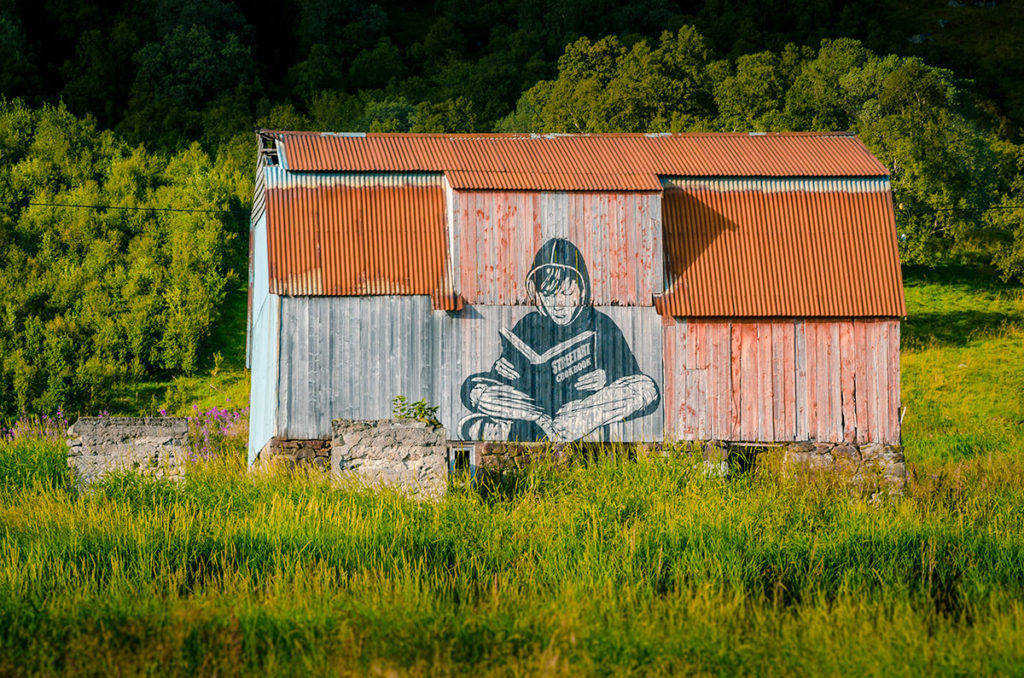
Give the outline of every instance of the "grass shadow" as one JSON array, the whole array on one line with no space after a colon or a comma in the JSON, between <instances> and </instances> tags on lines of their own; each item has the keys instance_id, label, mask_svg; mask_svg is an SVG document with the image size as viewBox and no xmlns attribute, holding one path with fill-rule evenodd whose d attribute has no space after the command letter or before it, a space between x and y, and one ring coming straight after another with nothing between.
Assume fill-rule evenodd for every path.
<instances>
[{"instance_id":1,"label":"grass shadow","mask_svg":"<svg viewBox=\"0 0 1024 678\"><path fill-rule=\"evenodd\" d=\"M918 266L906 266L903 271L908 310L908 315L902 326L902 342L904 347L913 349L931 346L964 346L980 336L991 336L1024 325L1024 297L1021 286L1004 282L994 270L980 267L948 266L929 268Z\"/></svg>"}]
</instances>

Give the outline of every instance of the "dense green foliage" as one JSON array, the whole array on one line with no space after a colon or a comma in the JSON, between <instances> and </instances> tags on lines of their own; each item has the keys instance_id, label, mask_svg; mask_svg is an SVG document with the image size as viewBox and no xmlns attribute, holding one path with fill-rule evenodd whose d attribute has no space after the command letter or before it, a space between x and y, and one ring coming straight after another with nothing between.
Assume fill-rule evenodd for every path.
<instances>
[{"instance_id":1,"label":"dense green foliage","mask_svg":"<svg viewBox=\"0 0 1024 678\"><path fill-rule=\"evenodd\" d=\"M290 674L407 671L414 673L587 673L1010 674L1024 661L1020 601L1024 588L1023 495L1018 456L919 469L923 478L903 500L870 504L850 497L841 487L782 483L767 469L725 482L704 478L688 456L609 461L562 469L539 468L502 485L456 488L440 503L419 503L393 493L334 488L306 477L247 474L240 456L193 468L181 485L119 474L80 498L50 484L0 481L0 673Z\"/></svg>"},{"instance_id":2,"label":"dense green foliage","mask_svg":"<svg viewBox=\"0 0 1024 678\"><path fill-rule=\"evenodd\" d=\"M521 97L516 112L498 124L509 131L574 132L799 131L853 130L891 171L903 263L938 263L964 251L982 251L993 257L1008 277L1020 273L1023 244L1020 213L1006 214L998 209L1019 199L1021 149L1001 139L982 125L982 117L951 72L929 66L916 57L878 56L851 38L823 42L818 51L789 45L781 51L743 55L734 61L716 60L706 40L689 26L675 33L665 32L655 45L640 41L628 47L615 36L593 42L585 37L570 45L560 60L558 78L537 83Z\"/></svg>"},{"instance_id":3,"label":"dense green foliage","mask_svg":"<svg viewBox=\"0 0 1024 678\"><path fill-rule=\"evenodd\" d=\"M242 208L247 202L246 183L229 157L213 159L195 144L175 154L150 153L71 115L63 106L31 110L19 102L0 103L0 151L5 159L0 169L0 299L0 417L21 410L52 412L59 406L102 405L111 386L149 374L195 371L203 340L208 337L239 259L237 242L247 229L246 214L186 211ZM76 209L78 204L115 206L129 209Z\"/></svg>"},{"instance_id":4,"label":"dense green foliage","mask_svg":"<svg viewBox=\"0 0 1024 678\"><path fill-rule=\"evenodd\" d=\"M204 373L241 365L243 325L237 319L245 282L245 215L252 189L252 127L428 132L513 131L855 130L892 172L903 262L930 265L967 261L994 265L1005 279L1024 279L1024 158L1017 129L1024 119L1022 13L1011 2L992 7L939 7L924 0L892 6L873 0L748 3L647 0L633 3L517 0L376 3L291 0L258 10L223 0L152 0L99 5L81 0L0 2L0 154L0 286L0 419L22 410L144 409L188 407L186 392L202 385L204 399L219 391ZM135 210L56 207L52 204L144 208ZM983 27L990 43L972 37L972 26ZM231 378L232 394L244 391L243 378ZM242 212L173 212L166 209L238 210Z\"/></svg>"}]
</instances>

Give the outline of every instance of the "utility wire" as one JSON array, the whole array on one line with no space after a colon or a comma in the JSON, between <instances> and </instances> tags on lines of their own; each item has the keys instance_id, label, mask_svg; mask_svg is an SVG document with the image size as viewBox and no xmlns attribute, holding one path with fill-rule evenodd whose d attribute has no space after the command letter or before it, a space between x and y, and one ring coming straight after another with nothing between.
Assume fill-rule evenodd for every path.
<instances>
[{"instance_id":1,"label":"utility wire","mask_svg":"<svg viewBox=\"0 0 1024 678\"><path fill-rule=\"evenodd\" d=\"M142 207L125 206L54 203L4 201L1 203L6 205L52 207L75 208L102 210L160 211L169 212L196 213L220 213L243 214L252 214L249 210L208 209L200 208Z\"/></svg>"},{"instance_id":2,"label":"utility wire","mask_svg":"<svg viewBox=\"0 0 1024 678\"><path fill-rule=\"evenodd\" d=\"M104 210L155 211L189 213L214 213L251 214L251 210L242 210L195 208L148 207L59 203L0 201L0 204L22 206L56 207ZM929 214L939 212L982 212L992 210L1013 210L1024 209L1024 204L1016 205L998 205L985 208L942 208L931 210L910 210L899 207L895 210L899 213L912 214Z\"/></svg>"}]
</instances>

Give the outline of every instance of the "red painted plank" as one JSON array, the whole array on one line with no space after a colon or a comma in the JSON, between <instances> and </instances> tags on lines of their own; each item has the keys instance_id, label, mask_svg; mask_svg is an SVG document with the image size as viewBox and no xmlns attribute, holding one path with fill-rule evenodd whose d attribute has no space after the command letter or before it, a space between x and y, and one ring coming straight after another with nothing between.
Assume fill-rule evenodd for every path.
<instances>
[{"instance_id":1,"label":"red painted plank","mask_svg":"<svg viewBox=\"0 0 1024 678\"><path fill-rule=\"evenodd\" d=\"M784 375L785 366L784 359L785 354L783 332L786 322L773 322L770 327L772 350L771 377L773 398L772 407L772 413L774 440L786 440L790 438L785 429L785 410Z\"/></svg>"},{"instance_id":2,"label":"red painted plank","mask_svg":"<svg viewBox=\"0 0 1024 678\"><path fill-rule=\"evenodd\" d=\"M843 441L851 443L856 441L856 413L854 387L855 380L856 348L852 321L839 322L839 344L841 380L841 406L843 426L842 431Z\"/></svg>"},{"instance_id":3,"label":"red painted plank","mask_svg":"<svg viewBox=\"0 0 1024 678\"><path fill-rule=\"evenodd\" d=\"M870 427L867 376L867 340L865 322L856 319L853 323L854 341L854 365L855 371L854 394L856 420L855 425L856 431L855 442L862 444L868 442L870 435Z\"/></svg>"},{"instance_id":4,"label":"red painted plank","mask_svg":"<svg viewBox=\"0 0 1024 678\"><path fill-rule=\"evenodd\" d=\"M697 366L695 357L696 347L696 329L700 324L697 322L684 320L680 328L680 344L682 348L681 355L684 361L684 365L686 369L692 369Z\"/></svg>"},{"instance_id":5,"label":"red painted plank","mask_svg":"<svg viewBox=\"0 0 1024 678\"><path fill-rule=\"evenodd\" d=\"M742 322L740 334L742 340L741 357L740 398L742 410L741 415L741 440L748 441L756 441L758 437L758 403L759 399L758 386L757 335L757 322Z\"/></svg>"},{"instance_id":6,"label":"red painted plank","mask_svg":"<svg viewBox=\"0 0 1024 678\"><path fill-rule=\"evenodd\" d=\"M741 440L742 431L741 426L742 365L741 358L743 344L742 339L742 322L732 322L730 330L730 364L731 368L730 381L730 440Z\"/></svg>"},{"instance_id":7,"label":"red painted plank","mask_svg":"<svg viewBox=\"0 0 1024 678\"><path fill-rule=\"evenodd\" d=\"M677 391L679 387L676 376L678 370L677 353L677 325L673 318L671 324L663 322L662 331L663 369L664 373L663 390L665 425L664 429L666 441L678 439L677 407L678 397Z\"/></svg>"},{"instance_id":8,"label":"red painted plank","mask_svg":"<svg viewBox=\"0 0 1024 678\"><path fill-rule=\"evenodd\" d=\"M841 360L839 330L839 322L828 322L829 334L827 349L829 364L829 374L828 379L831 416L829 442L839 442L843 441Z\"/></svg>"},{"instance_id":9,"label":"red painted plank","mask_svg":"<svg viewBox=\"0 0 1024 678\"><path fill-rule=\"evenodd\" d=\"M710 372L714 374L714 387L712 391L715 395L713 401L715 408L713 419L715 423L715 429L711 439L732 439L732 402L733 394L731 376L732 336L731 323L725 321L709 322L709 329L713 338L712 344L713 354Z\"/></svg>"},{"instance_id":10,"label":"red painted plank","mask_svg":"<svg viewBox=\"0 0 1024 678\"><path fill-rule=\"evenodd\" d=\"M878 344L876 368L878 375L878 408L880 423L880 435L879 442L887 443L891 441L890 430L892 422L892 415L889 405L890 392L888 367L889 357L889 323L885 321L877 321L879 339Z\"/></svg>"},{"instance_id":11,"label":"red painted plank","mask_svg":"<svg viewBox=\"0 0 1024 678\"><path fill-rule=\"evenodd\" d=\"M804 326L806 362L806 402L807 432L810 440L819 440L819 424L820 402L818 394L819 390L818 384L819 380L818 323L811 321L805 321Z\"/></svg>"},{"instance_id":12,"label":"red painted plank","mask_svg":"<svg viewBox=\"0 0 1024 678\"><path fill-rule=\"evenodd\" d=\"M870 423L868 442L880 442L882 438L882 424L881 420L884 413L879 407L879 397L881 384L879 382L879 324L873 321L865 322L866 330L866 379L868 386L867 401Z\"/></svg>"},{"instance_id":13,"label":"red painted plank","mask_svg":"<svg viewBox=\"0 0 1024 678\"><path fill-rule=\"evenodd\" d=\"M796 363L795 328L795 322L787 321L782 325L785 353L783 362L784 368L785 422L786 439L797 440Z\"/></svg>"},{"instance_id":14,"label":"red painted plank","mask_svg":"<svg viewBox=\"0 0 1024 678\"><path fill-rule=\"evenodd\" d=\"M774 416L774 404L775 398L773 384L773 346L772 323L765 321L756 324L757 336L758 392L758 441L775 441Z\"/></svg>"}]
</instances>

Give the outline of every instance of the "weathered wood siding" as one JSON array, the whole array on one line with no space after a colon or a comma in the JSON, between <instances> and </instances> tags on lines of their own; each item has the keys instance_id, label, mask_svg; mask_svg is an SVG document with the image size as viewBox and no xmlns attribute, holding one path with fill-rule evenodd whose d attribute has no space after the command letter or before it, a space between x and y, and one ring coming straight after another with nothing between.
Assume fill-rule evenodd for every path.
<instances>
[{"instance_id":1,"label":"weathered wood siding","mask_svg":"<svg viewBox=\"0 0 1024 678\"><path fill-rule=\"evenodd\" d=\"M652 306L654 294L660 294L663 288L663 261L660 193L632 193L453 191L448 188L454 274L457 289L467 303L489 305L516 305L533 303L527 294L526 279L535 254L544 242L552 238L567 238L579 248L588 266L594 305Z\"/></svg>"},{"instance_id":2,"label":"weathered wood siding","mask_svg":"<svg viewBox=\"0 0 1024 678\"><path fill-rule=\"evenodd\" d=\"M899 362L900 326L898 319L793 320L687 320L667 319L663 327L666 439L743 441L750 442L794 441L899 443Z\"/></svg>"}]
</instances>

